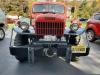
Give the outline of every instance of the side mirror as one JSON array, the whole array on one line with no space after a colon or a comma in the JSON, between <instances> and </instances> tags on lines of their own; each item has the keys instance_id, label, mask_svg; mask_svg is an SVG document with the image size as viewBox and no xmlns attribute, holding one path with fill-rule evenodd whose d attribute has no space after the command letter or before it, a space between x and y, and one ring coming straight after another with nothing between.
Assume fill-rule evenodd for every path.
<instances>
[{"instance_id":1,"label":"side mirror","mask_svg":"<svg viewBox=\"0 0 100 75\"><path fill-rule=\"evenodd\" d=\"M75 11L75 7L72 7L71 9L71 13L74 13Z\"/></svg>"}]
</instances>

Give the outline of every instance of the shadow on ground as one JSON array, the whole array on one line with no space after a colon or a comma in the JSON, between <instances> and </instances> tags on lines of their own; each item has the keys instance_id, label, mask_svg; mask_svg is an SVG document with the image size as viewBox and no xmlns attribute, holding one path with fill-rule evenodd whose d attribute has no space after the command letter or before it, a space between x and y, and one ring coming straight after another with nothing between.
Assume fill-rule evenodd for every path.
<instances>
[{"instance_id":1,"label":"shadow on ground","mask_svg":"<svg viewBox=\"0 0 100 75\"><path fill-rule=\"evenodd\" d=\"M19 63L14 57L10 55L9 50L9 42L10 38L6 38L5 40L1 41L0 42L0 75L79 75L77 74L81 75L85 75L85 73L80 70L69 64L68 64L62 60L58 58L57 59L55 58L51 58L53 59L49 58L50 59L46 58L42 58L37 61L37 63L33 64L28 64L27 62L25 63Z\"/></svg>"}]
</instances>

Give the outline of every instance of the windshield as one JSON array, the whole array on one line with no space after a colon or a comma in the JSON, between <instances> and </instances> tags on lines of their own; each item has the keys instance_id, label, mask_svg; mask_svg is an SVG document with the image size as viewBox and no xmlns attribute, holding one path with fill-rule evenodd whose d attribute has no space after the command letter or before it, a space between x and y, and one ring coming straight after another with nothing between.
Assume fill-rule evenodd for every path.
<instances>
[{"instance_id":1,"label":"windshield","mask_svg":"<svg viewBox=\"0 0 100 75\"><path fill-rule=\"evenodd\" d=\"M49 12L60 13L64 13L64 6L63 5L55 4L36 4L38 5L34 5L33 8L33 12Z\"/></svg>"}]
</instances>

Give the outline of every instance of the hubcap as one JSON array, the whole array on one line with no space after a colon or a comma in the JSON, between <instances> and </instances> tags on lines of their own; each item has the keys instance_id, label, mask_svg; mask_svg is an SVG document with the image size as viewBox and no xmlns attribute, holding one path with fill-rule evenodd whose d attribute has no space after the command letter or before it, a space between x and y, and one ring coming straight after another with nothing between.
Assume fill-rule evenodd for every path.
<instances>
[{"instance_id":1,"label":"hubcap","mask_svg":"<svg viewBox=\"0 0 100 75\"><path fill-rule=\"evenodd\" d=\"M0 38L1 40L4 36L4 33L1 29L0 31Z\"/></svg>"},{"instance_id":2,"label":"hubcap","mask_svg":"<svg viewBox=\"0 0 100 75\"><path fill-rule=\"evenodd\" d=\"M88 33L87 31L87 34L88 40L92 40L94 37L94 33L89 31Z\"/></svg>"}]
</instances>

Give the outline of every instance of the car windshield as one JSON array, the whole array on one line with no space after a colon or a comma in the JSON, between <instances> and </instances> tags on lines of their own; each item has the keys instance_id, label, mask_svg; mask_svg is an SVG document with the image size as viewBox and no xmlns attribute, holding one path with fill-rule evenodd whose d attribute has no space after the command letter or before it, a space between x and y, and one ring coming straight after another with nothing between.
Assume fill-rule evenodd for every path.
<instances>
[{"instance_id":1,"label":"car windshield","mask_svg":"<svg viewBox=\"0 0 100 75\"><path fill-rule=\"evenodd\" d=\"M64 6L59 4L37 4L33 6L33 12L47 12L60 13L64 13Z\"/></svg>"}]
</instances>

